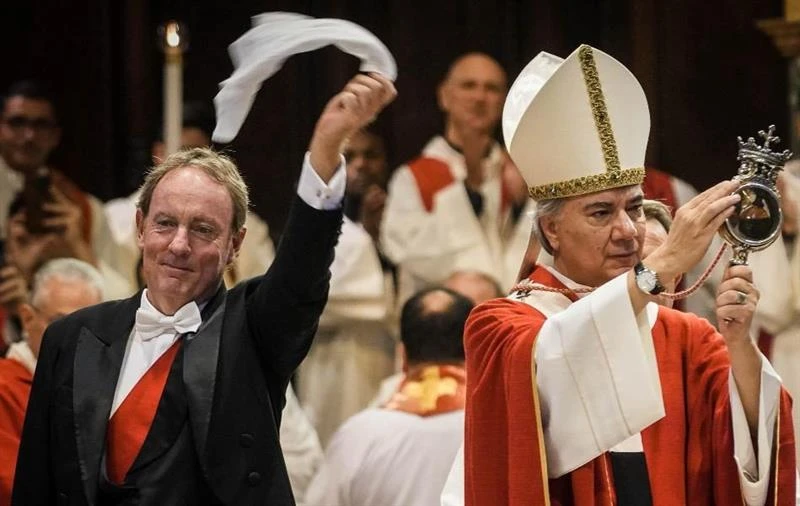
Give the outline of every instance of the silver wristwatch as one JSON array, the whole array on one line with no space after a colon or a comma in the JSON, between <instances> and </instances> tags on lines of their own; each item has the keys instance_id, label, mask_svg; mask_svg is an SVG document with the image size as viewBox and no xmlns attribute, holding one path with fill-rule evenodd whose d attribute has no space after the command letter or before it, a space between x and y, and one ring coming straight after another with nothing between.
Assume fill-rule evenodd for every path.
<instances>
[{"instance_id":1,"label":"silver wristwatch","mask_svg":"<svg viewBox=\"0 0 800 506\"><path fill-rule=\"evenodd\" d=\"M646 267L639 261L634 267L635 279L638 288L644 292L651 295L656 295L664 291L665 287L660 283L656 272Z\"/></svg>"}]
</instances>

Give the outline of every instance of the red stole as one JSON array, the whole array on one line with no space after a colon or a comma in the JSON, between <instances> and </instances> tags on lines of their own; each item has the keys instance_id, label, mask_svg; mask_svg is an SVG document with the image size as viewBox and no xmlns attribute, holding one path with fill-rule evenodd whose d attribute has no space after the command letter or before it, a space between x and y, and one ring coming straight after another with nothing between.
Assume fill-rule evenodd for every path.
<instances>
[{"instance_id":1,"label":"red stole","mask_svg":"<svg viewBox=\"0 0 800 506\"><path fill-rule=\"evenodd\" d=\"M0 358L0 506L6 506L10 504L13 483L20 441L24 419L32 384L32 375L26 367L15 360Z\"/></svg>"},{"instance_id":2,"label":"red stole","mask_svg":"<svg viewBox=\"0 0 800 506\"><path fill-rule=\"evenodd\" d=\"M410 368L397 391L384 406L385 409L400 411L424 417L436 415L464 409L466 392L466 378L464 368L456 365L424 365Z\"/></svg>"},{"instance_id":3,"label":"red stole","mask_svg":"<svg viewBox=\"0 0 800 506\"><path fill-rule=\"evenodd\" d=\"M118 408L109 421L107 431L107 472L109 480L113 483L120 484L124 483L126 475L139 453L153 422L173 362L181 347L182 339L178 339L168 350L164 352L139 380Z\"/></svg>"},{"instance_id":4,"label":"red stole","mask_svg":"<svg viewBox=\"0 0 800 506\"><path fill-rule=\"evenodd\" d=\"M407 165L416 182L425 210L432 213L435 196L437 192L454 182L454 178L448 165L444 162L438 159L423 156L412 161Z\"/></svg>"},{"instance_id":5,"label":"red stole","mask_svg":"<svg viewBox=\"0 0 800 506\"><path fill-rule=\"evenodd\" d=\"M455 179L448 164L439 159L430 157L423 156L412 161L408 165L409 169L417 185L423 205L428 212L432 212L436 193L453 183ZM509 209L511 202L510 191L504 181L501 187L501 208L503 212Z\"/></svg>"},{"instance_id":6,"label":"red stole","mask_svg":"<svg viewBox=\"0 0 800 506\"><path fill-rule=\"evenodd\" d=\"M616 503L610 464L606 453L557 480L548 480L537 394L531 366L532 350L545 317L529 305L506 299L497 299L478 306L470 316L465 332L468 376L465 443L465 497L467 506L587 505L610 506ZM728 390L729 361L723 338L704 320L666 308L660 308L658 320L652 331L666 413L665 417L642 431L642 436L654 506L742 504L737 468L733 456L733 441ZM782 391L768 504L794 505L795 479L794 447L789 396ZM537 267L531 277L533 281L553 287L564 288L545 268Z\"/></svg>"}]
</instances>

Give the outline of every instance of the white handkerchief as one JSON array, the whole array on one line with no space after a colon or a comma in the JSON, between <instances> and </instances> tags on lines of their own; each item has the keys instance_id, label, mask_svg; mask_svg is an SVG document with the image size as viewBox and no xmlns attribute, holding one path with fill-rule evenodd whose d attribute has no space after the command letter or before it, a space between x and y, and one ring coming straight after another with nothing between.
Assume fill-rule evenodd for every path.
<instances>
[{"instance_id":1,"label":"white handkerchief","mask_svg":"<svg viewBox=\"0 0 800 506\"><path fill-rule=\"evenodd\" d=\"M221 89L215 98L217 124L212 137L215 142L229 142L234 139L242 125L263 82L277 72L288 58L296 54L312 51L328 45L333 45L345 52L361 59L360 70L364 72L378 72L394 82L397 74L396 62L386 46L373 34L358 24L338 19L318 19L294 13L277 12L258 15L253 18L253 27L228 47L235 69L231 76L220 84Z\"/></svg>"}]
</instances>

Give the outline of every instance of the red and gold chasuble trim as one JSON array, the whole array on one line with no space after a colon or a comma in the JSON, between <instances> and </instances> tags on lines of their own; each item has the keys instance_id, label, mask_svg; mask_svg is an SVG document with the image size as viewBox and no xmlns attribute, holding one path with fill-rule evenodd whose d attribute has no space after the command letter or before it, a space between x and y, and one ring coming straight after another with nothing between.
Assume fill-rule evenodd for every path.
<instances>
[{"instance_id":1,"label":"red and gold chasuble trim","mask_svg":"<svg viewBox=\"0 0 800 506\"><path fill-rule=\"evenodd\" d=\"M385 409L400 411L424 417L442 414L464 409L466 396L466 374L463 367L452 365L430 365L410 368L398 390L385 405Z\"/></svg>"}]
</instances>

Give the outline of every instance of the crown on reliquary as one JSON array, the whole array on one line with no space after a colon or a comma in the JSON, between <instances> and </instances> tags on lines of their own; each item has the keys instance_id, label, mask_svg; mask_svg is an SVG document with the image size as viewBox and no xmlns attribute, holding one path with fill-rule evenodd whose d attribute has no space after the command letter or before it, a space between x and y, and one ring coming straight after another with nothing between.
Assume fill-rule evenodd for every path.
<instances>
[{"instance_id":1,"label":"crown on reliquary","mask_svg":"<svg viewBox=\"0 0 800 506\"><path fill-rule=\"evenodd\" d=\"M774 135L775 125L770 125L767 132L761 130L757 134L764 139L763 146L759 146L753 137L749 137L745 143L741 137L737 137L739 148L737 159L740 163L738 174L740 178L748 178L759 177L774 183L778 173L792 156L791 150L786 149L781 152L773 151L770 146L780 143L780 138Z\"/></svg>"}]
</instances>

